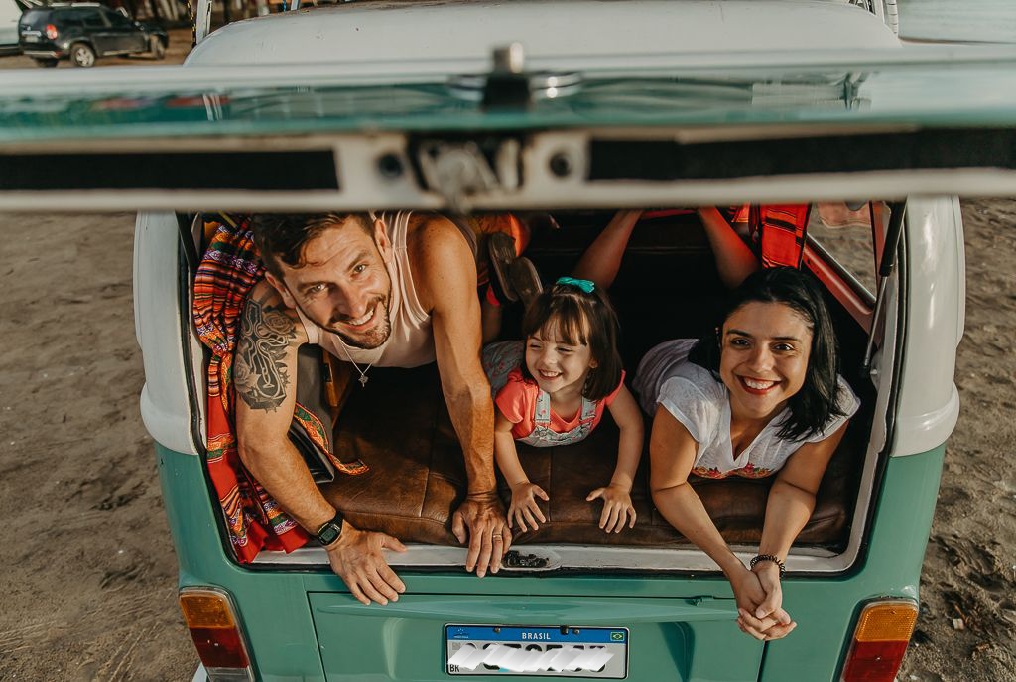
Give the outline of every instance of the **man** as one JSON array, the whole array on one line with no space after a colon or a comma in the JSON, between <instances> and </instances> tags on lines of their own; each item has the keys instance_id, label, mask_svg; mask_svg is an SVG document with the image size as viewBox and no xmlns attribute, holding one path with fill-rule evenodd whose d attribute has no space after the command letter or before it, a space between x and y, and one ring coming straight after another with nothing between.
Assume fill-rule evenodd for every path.
<instances>
[{"instance_id":1,"label":"man","mask_svg":"<svg viewBox=\"0 0 1016 682\"><path fill-rule=\"evenodd\" d=\"M383 533L359 530L348 523L320 493L306 465L287 435L295 411L297 351L304 343L316 343L353 366L365 386L372 366L415 367L437 359L448 411L463 452L468 483L467 497L452 516L452 532L461 544L469 540L465 568L481 577L489 570L496 573L511 541L503 506L497 497L493 461L493 409L489 386L480 363L480 306L476 293L476 269L473 253L464 233L450 221L437 215L403 213L374 217L363 214L265 215L254 218L254 236L267 270L266 279L253 289L244 310L234 364L234 381L237 393L236 424L240 457L251 473L289 514L325 546L331 567L361 603L396 601L406 587L384 560L382 549L406 551L399 540Z\"/></svg>"}]
</instances>

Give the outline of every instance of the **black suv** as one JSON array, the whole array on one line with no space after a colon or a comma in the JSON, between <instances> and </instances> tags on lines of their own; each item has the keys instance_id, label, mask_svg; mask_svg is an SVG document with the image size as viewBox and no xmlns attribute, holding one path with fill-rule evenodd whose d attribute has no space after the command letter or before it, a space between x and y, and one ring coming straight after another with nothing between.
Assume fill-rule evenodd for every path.
<instances>
[{"instance_id":1,"label":"black suv","mask_svg":"<svg viewBox=\"0 0 1016 682\"><path fill-rule=\"evenodd\" d=\"M75 67L92 67L97 57L149 53L156 59L164 58L169 39L165 29L136 22L120 13L95 3L74 3L65 5L54 4L47 7L33 8L24 12L19 23L19 44L24 54L33 58L41 67L55 67L60 59L69 59Z\"/></svg>"}]
</instances>

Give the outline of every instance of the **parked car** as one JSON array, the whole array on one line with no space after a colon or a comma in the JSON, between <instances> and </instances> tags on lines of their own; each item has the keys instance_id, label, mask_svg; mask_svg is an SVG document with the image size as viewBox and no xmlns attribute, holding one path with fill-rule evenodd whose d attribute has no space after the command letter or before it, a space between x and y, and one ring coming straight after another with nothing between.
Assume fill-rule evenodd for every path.
<instances>
[{"instance_id":1,"label":"parked car","mask_svg":"<svg viewBox=\"0 0 1016 682\"><path fill-rule=\"evenodd\" d=\"M101 57L149 54L156 60L164 59L169 40L168 33L161 27L135 21L123 14L96 3L57 4L29 9L22 14L19 24L19 43L23 54L33 58L40 67L54 68L60 60L67 59L76 67L91 67Z\"/></svg>"},{"instance_id":2,"label":"parked car","mask_svg":"<svg viewBox=\"0 0 1016 682\"><path fill-rule=\"evenodd\" d=\"M0 0L0 56L16 53L20 52L19 42L18 25L22 12L21 6L14 0Z\"/></svg>"},{"instance_id":3,"label":"parked car","mask_svg":"<svg viewBox=\"0 0 1016 682\"><path fill-rule=\"evenodd\" d=\"M155 446L166 510L180 563L180 601L201 662L196 680L447 680L450 676L667 680L893 680L917 618L921 567L933 516L945 449L960 407L952 377L964 306L963 239L956 195L1016 195L1016 50L901 45L878 11L842 1L589 2L362 3L270 16L225 27L197 46L183 68L94 75L85 93L71 78L11 76L1 94L13 103L0 122L0 198L4 210L141 209L135 231L135 321L147 376L140 409ZM365 461L374 473L325 483L324 492L359 526L385 529L409 543L409 552L388 557L408 588L396 604L363 606L331 571L321 547L261 552L242 563L230 528L249 485L223 491L208 465L220 455L209 441L209 349L200 342L192 310L195 270L213 229L236 221L233 212L338 210L551 211L562 228L535 237L529 253L549 278L564 272L615 208L664 208L636 231L612 294L620 311L628 364L654 342L702 333L722 293L708 245L691 207L789 204L814 215L800 265L821 281L833 316L845 375L862 404L827 471L814 514L786 561L783 602L800 626L784 640L763 643L738 632L731 588L710 559L667 525L651 506L645 461L635 491L637 526L609 538L597 530L590 506L572 501L603 480L615 447L608 428L558 453L530 452L555 505L540 533L518 537L504 571L481 579L463 572L464 550L450 539L448 514L464 491L464 475L433 370L372 370L369 387L350 386L332 433L336 453ZM698 481L695 485L723 535L743 561L755 553L763 519L766 480ZM497 645L543 651L564 646L604 647L611 661L595 669L513 670L493 660L465 666L460 651ZM527 60L505 59L498 47L518 41ZM256 510L247 519L270 525Z\"/></svg>"}]
</instances>

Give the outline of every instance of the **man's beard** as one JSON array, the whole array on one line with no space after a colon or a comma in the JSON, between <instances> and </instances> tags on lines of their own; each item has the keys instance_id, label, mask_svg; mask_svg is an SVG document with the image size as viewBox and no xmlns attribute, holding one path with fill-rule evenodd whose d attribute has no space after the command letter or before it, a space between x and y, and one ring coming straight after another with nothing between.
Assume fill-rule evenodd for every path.
<instances>
[{"instance_id":1,"label":"man's beard","mask_svg":"<svg viewBox=\"0 0 1016 682\"><path fill-rule=\"evenodd\" d=\"M347 346L366 350L378 348L388 340L391 334L391 327L390 314L386 303L382 297L378 297L374 303L374 326L362 335L351 337L344 333L341 324L349 319L344 317L331 319L324 325L318 323L323 329L338 336Z\"/></svg>"}]
</instances>

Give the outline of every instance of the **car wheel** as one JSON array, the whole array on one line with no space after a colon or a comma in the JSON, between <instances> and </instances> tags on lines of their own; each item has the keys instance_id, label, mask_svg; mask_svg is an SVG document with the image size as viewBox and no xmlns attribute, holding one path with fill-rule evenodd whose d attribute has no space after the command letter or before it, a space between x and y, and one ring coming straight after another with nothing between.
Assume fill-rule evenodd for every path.
<instances>
[{"instance_id":1,"label":"car wheel","mask_svg":"<svg viewBox=\"0 0 1016 682\"><path fill-rule=\"evenodd\" d=\"M150 52L154 59L159 60L165 59L166 53L166 48L161 39L155 35L150 38Z\"/></svg>"},{"instance_id":2,"label":"car wheel","mask_svg":"<svg viewBox=\"0 0 1016 682\"><path fill-rule=\"evenodd\" d=\"M76 43L71 48L69 52L70 61L74 66L86 68L91 67L95 64L96 56L94 50L86 44L82 43Z\"/></svg>"},{"instance_id":3,"label":"car wheel","mask_svg":"<svg viewBox=\"0 0 1016 682\"><path fill-rule=\"evenodd\" d=\"M58 64L58 60L54 58L35 58L34 60L39 67L46 68L55 68Z\"/></svg>"}]
</instances>

